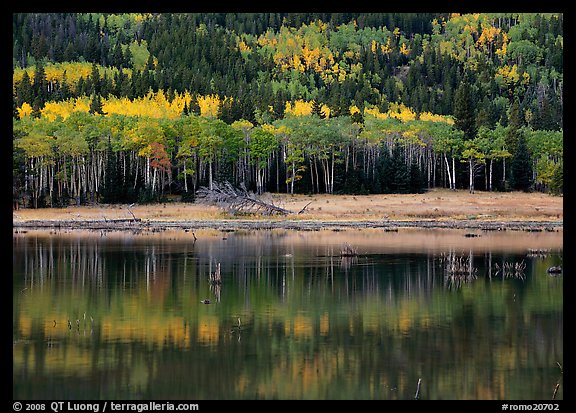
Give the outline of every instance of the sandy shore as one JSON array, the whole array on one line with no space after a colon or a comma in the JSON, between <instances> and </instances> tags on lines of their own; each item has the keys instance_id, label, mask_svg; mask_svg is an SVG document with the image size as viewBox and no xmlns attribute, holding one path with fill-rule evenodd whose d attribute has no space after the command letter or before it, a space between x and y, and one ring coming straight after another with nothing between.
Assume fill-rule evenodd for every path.
<instances>
[{"instance_id":1,"label":"sandy shore","mask_svg":"<svg viewBox=\"0 0 576 413\"><path fill-rule=\"evenodd\" d=\"M408 226L457 228L512 229L531 229L557 230L563 228L563 198L540 193L508 193L453 191L438 189L423 194L354 196L350 195L307 195L263 194L262 199L293 212L287 215L231 214L216 206L197 203L168 202L163 204L135 205L129 209L127 205L71 206L67 208L22 209L13 212L13 228L34 227L45 227L134 229L140 227L220 228L224 229L247 228L283 228L308 229L338 227L404 227ZM303 213L297 213L306 207Z\"/></svg>"}]
</instances>

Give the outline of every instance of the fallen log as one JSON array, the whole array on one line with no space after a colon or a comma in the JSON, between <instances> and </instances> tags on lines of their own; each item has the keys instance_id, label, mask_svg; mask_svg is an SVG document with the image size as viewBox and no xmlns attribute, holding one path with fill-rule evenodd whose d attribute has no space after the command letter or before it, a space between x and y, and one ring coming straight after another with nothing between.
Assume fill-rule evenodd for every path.
<instances>
[{"instance_id":1,"label":"fallen log","mask_svg":"<svg viewBox=\"0 0 576 413\"><path fill-rule=\"evenodd\" d=\"M240 188L235 188L228 181L221 184L213 181L212 189L205 187L200 187L196 193L196 197L199 202L204 202L214 204L226 209L232 214L236 214L240 212L252 212L261 213L265 215L271 215L276 214L285 215L292 214L293 212L275 205L272 203L266 202L247 190L244 184L241 184Z\"/></svg>"}]
</instances>

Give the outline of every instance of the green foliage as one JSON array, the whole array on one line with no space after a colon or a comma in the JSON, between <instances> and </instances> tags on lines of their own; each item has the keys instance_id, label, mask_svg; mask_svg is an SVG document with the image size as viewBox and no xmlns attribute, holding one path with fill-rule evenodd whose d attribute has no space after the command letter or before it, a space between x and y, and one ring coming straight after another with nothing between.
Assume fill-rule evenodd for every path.
<instances>
[{"instance_id":1,"label":"green foliage","mask_svg":"<svg viewBox=\"0 0 576 413\"><path fill-rule=\"evenodd\" d=\"M551 194L558 195L563 193L563 163L560 163L556 165L552 178L550 185Z\"/></svg>"}]
</instances>

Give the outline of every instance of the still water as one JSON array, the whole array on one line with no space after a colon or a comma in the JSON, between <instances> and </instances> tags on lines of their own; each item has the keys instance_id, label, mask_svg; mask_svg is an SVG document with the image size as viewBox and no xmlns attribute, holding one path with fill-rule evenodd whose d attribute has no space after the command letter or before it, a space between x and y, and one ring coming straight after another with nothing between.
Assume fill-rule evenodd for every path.
<instances>
[{"instance_id":1,"label":"still water","mask_svg":"<svg viewBox=\"0 0 576 413\"><path fill-rule=\"evenodd\" d=\"M13 234L13 399L95 400L315 399L466 400L563 400L563 274L547 274L547 268L563 264L563 232L485 231L437 230L400 229L393 233L380 229L307 231L275 230L234 231L198 230L171 230L158 232L22 231ZM340 257L345 243L358 254L352 257ZM208 281L220 266L221 285Z\"/></svg>"}]
</instances>

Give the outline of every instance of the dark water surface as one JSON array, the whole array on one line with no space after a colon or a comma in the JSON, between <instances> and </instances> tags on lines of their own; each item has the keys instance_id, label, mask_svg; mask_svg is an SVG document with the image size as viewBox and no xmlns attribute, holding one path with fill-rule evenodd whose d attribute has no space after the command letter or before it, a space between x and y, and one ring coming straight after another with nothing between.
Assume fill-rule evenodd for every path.
<instances>
[{"instance_id":1,"label":"dark water surface","mask_svg":"<svg viewBox=\"0 0 576 413\"><path fill-rule=\"evenodd\" d=\"M175 230L156 233L30 231L13 235L13 399L142 399L146 400L269 399L414 399L420 380L419 399L492 400L551 400L558 382L557 400L562 400L563 330L563 274L551 276L546 269L563 263L563 232L476 231L473 237L465 231L401 229L397 232L367 229L310 231L268 230L222 232L208 230L189 232ZM208 279L220 263L222 283L213 287ZM339 254L345 242L358 252L358 256L342 258Z\"/></svg>"}]
</instances>

